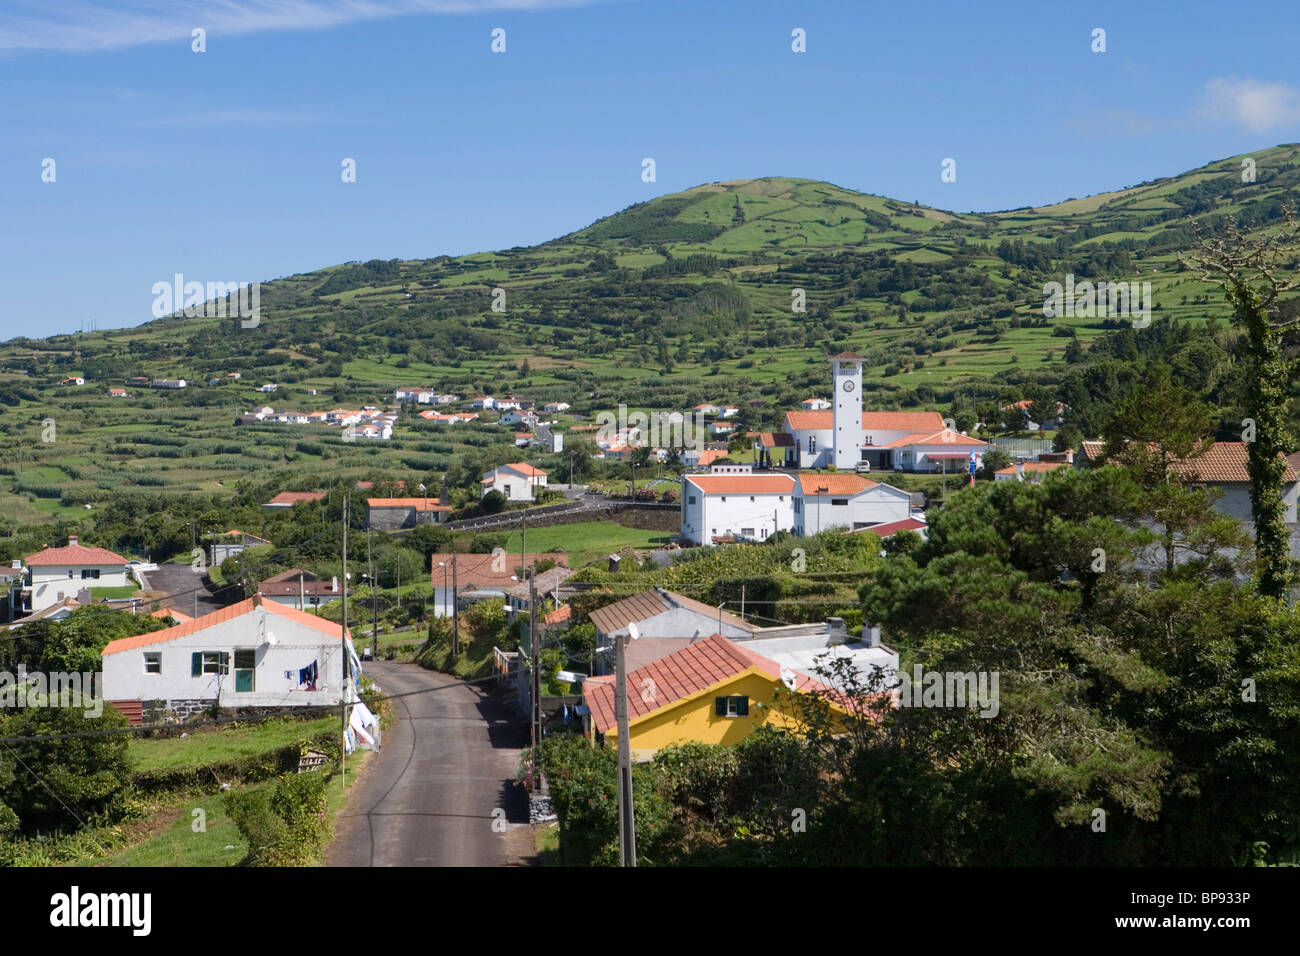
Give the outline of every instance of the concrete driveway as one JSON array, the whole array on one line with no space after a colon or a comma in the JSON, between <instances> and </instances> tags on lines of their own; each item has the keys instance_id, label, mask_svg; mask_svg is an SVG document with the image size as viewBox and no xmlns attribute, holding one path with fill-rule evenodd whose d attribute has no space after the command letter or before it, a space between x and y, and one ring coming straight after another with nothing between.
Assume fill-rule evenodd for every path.
<instances>
[{"instance_id":1,"label":"concrete driveway","mask_svg":"<svg viewBox=\"0 0 1300 956\"><path fill-rule=\"evenodd\" d=\"M533 850L526 795L514 784L521 748L528 746L527 721L488 692L406 662L366 662L362 668L388 695L444 687L393 701L397 721L383 736L383 751L368 758L362 782L351 793L327 857L330 866L498 866L525 863Z\"/></svg>"}]
</instances>

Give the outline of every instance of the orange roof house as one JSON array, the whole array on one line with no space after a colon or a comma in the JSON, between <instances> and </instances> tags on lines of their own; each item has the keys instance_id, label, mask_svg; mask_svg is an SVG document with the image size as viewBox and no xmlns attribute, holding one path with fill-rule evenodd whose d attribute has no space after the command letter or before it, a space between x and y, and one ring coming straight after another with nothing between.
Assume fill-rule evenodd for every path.
<instances>
[{"instance_id":1,"label":"orange roof house","mask_svg":"<svg viewBox=\"0 0 1300 956\"><path fill-rule=\"evenodd\" d=\"M831 688L805 674L782 668L778 663L716 633L627 673L628 693L629 744L635 757L646 759L662 748L683 743L734 744L747 737L756 727L767 725L798 731L801 721L793 694L819 692L833 700L837 696ZM582 684L584 701L591 710L591 731L613 741L617 739L613 677L592 678Z\"/></svg>"},{"instance_id":2,"label":"orange roof house","mask_svg":"<svg viewBox=\"0 0 1300 956\"><path fill-rule=\"evenodd\" d=\"M258 596L161 630L111 641L101 653L105 699L117 704L138 705L145 711L146 724L167 714L189 717L210 708L338 706L344 694L355 700L352 679L358 667L350 637L339 624ZM345 657L349 681L344 682Z\"/></svg>"}]
</instances>

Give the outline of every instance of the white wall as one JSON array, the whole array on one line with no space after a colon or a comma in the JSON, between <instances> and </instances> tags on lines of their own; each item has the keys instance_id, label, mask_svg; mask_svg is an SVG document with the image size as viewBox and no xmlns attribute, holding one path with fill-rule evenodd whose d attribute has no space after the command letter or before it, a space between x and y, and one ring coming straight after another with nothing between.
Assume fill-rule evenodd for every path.
<instances>
[{"instance_id":1,"label":"white wall","mask_svg":"<svg viewBox=\"0 0 1300 956\"><path fill-rule=\"evenodd\" d=\"M114 700L220 700L221 706L321 706L339 703L342 651L339 640L272 612L256 609L246 614L169 641L116 652L103 657L105 699ZM191 673L191 655L197 651L224 651L231 654L230 671L227 675L205 674L195 678ZM234 650L256 649L254 692L235 693ZM298 689L298 670L316 661L319 673L316 692ZM161 674L145 673L145 653L161 653ZM264 618L266 627L278 640L274 647L264 644L260 620ZM284 671L292 672L292 678L285 678Z\"/></svg>"},{"instance_id":2,"label":"white wall","mask_svg":"<svg viewBox=\"0 0 1300 956\"><path fill-rule=\"evenodd\" d=\"M905 492L881 484L847 498L847 504L835 505L831 502L845 500L845 496L798 494L794 517L795 532L800 536L811 535L833 528L853 528L904 520L910 516L910 496Z\"/></svg>"},{"instance_id":3,"label":"white wall","mask_svg":"<svg viewBox=\"0 0 1300 956\"><path fill-rule=\"evenodd\" d=\"M44 565L31 567L32 612L36 612L57 603L64 598L73 597L83 588L122 587L130 585L124 565L95 565L77 566ZM99 570L99 577L83 578L82 571Z\"/></svg>"},{"instance_id":4,"label":"white wall","mask_svg":"<svg viewBox=\"0 0 1300 956\"><path fill-rule=\"evenodd\" d=\"M740 535L749 529L753 537L763 541L776 530L790 530L794 529L793 491L787 493L727 494L707 494L697 486L683 480L681 495L682 505L681 535L698 544L710 544L715 536Z\"/></svg>"},{"instance_id":5,"label":"white wall","mask_svg":"<svg viewBox=\"0 0 1300 956\"><path fill-rule=\"evenodd\" d=\"M1243 521L1253 521L1248 484L1243 481L1210 485L1211 489L1223 493L1214 506L1217 511ZM1297 500L1300 495L1300 483L1292 483L1284 486L1283 500L1285 508L1285 521L1292 523L1297 522Z\"/></svg>"}]
</instances>

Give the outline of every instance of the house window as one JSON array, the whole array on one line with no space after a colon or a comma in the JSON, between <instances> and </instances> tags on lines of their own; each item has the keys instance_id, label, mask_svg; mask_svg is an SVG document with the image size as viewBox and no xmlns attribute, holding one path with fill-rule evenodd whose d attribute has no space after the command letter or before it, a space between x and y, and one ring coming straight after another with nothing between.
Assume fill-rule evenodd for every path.
<instances>
[{"instance_id":1,"label":"house window","mask_svg":"<svg viewBox=\"0 0 1300 956\"><path fill-rule=\"evenodd\" d=\"M692 505L696 504L696 496L690 495L688 498L688 504Z\"/></svg>"},{"instance_id":2,"label":"house window","mask_svg":"<svg viewBox=\"0 0 1300 956\"><path fill-rule=\"evenodd\" d=\"M848 498L832 498L831 502L832 506L848 506Z\"/></svg>"},{"instance_id":3,"label":"house window","mask_svg":"<svg viewBox=\"0 0 1300 956\"><path fill-rule=\"evenodd\" d=\"M210 674L221 675L228 673L229 669L229 659L230 655L226 652L192 652L192 677L197 677Z\"/></svg>"},{"instance_id":4,"label":"house window","mask_svg":"<svg viewBox=\"0 0 1300 956\"><path fill-rule=\"evenodd\" d=\"M255 688L255 683L254 679L256 663L256 650L247 649L234 651L235 685L236 692L253 692Z\"/></svg>"},{"instance_id":5,"label":"house window","mask_svg":"<svg viewBox=\"0 0 1300 956\"><path fill-rule=\"evenodd\" d=\"M507 499L511 497L511 486L508 484L504 486L504 495Z\"/></svg>"},{"instance_id":6,"label":"house window","mask_svg":"<svg viewBox=\"0 0 1300 956\"><path fill-rule=\"evenodd\" d=\"M741 531L742 536L750 537L754 537L754 530L751 526L751 528L742 528Z\"/></svg>"},{"instance_id":7,"label":"house window","mask_svg":"<svg viewBox=\"0 0 1300 956\"><path fill-rule=\"evenodd\" d=\"M749 498L749 499L751 502L755 501L755 497L751 495Z\"/></svg>"},{"instance_id":8,"label":"house window","mask_svg":"<svg viewBox=\"0 0 1300 956\"><path fill-rule=\"evenodd\" d=\"M749 708L748 696L728 696L715 698L715 712L718 717L731 717L748 716Z\"/></svg>"},{"instance_id":9,"label":"house window","mask_svg":"<svg viewBox=\"0 0 1300 956\"><path fill-rule=\"evenodd\" d=\"M147 674L161 674L161 652L144 652L144 672Z\"/></svg>"},{"instance_id":10,"label":"house window","mask_svg":"<svg viewBox=\"0 0 1300 956\"><path fill-rule=\"evenodd\" d=\"M83 569L81 572L81 577L83 580L88 579L100 579L100 569Z\"/></svg>"}]
</instances>

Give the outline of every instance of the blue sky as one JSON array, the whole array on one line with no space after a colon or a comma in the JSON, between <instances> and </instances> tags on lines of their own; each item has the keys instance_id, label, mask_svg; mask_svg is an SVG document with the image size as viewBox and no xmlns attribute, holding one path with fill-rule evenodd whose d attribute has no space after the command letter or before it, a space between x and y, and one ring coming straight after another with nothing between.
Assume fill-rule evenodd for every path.
<instances>
[{"instance_id":1,"label":"blue sky","mask_svg":"<svg viewBox=\"0 0 1300 956\"><path fill-rule=\"evenodd\" d=\"M710 181L769 175L800 176L964 212L1040 204L1117 188L1300 137L1300 9L1285 0L1230 7L1203 1L1071 4L1005 0L994 3L770 2L766 0L227 0L223 2L7 0L0 10L0 284L0 338L72 332L94 319L102 329L149 321L153 284L180 272L195 281L267 280L349 260L428 257L539 243L638 201ZM940 162L957 160L957 182L940 182ZM656 159L657 182L641 181L641 158ZM340 181L344 157L357 160L357 182ZM491 30L506 30L506 53L491 52ZM790 51L794 28L806 30L807 53ZM206 53L191 51L194 27L206 28ZM1106 30L1106 53L1091 52L1093 28ZM41 182L44 158L55 159L56 182Z\"/></svg>"}]
</instances>

